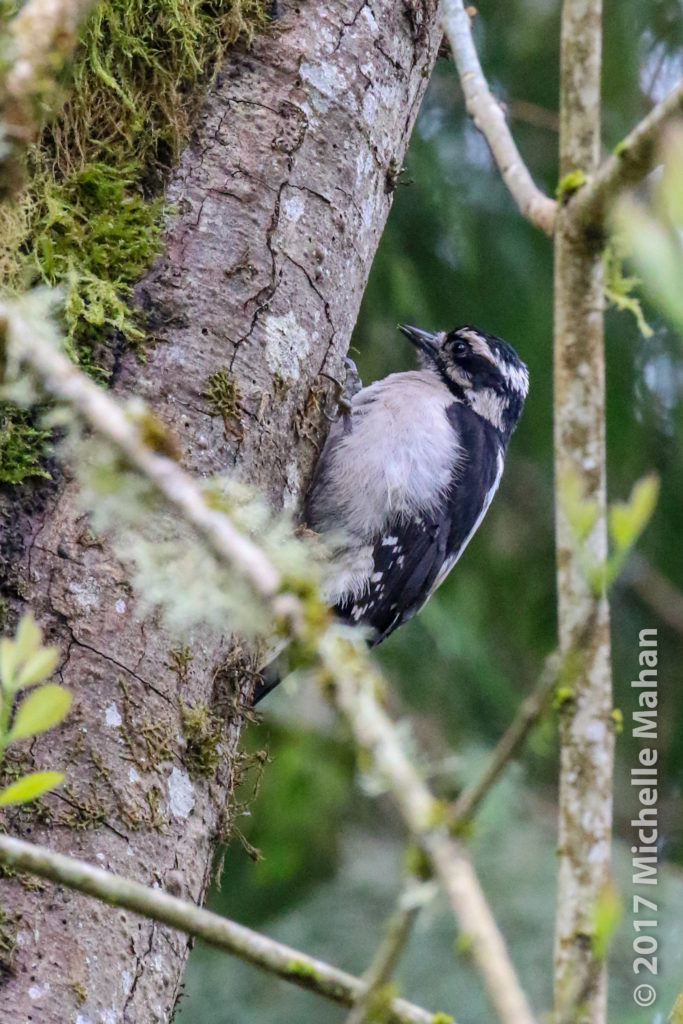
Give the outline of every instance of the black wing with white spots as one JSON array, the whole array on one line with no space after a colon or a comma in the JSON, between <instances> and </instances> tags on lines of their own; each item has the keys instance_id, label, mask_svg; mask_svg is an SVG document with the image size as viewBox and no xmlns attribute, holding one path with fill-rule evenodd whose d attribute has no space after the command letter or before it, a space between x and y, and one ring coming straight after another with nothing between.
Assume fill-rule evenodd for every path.
<instances>
[{"instance_id":1,"label":"black wing with white spots","mask_svg":"<svg viewBox=\"0 0 683 1024\"><path fill-rule=\"evenodd\" d=\"M377 644L418 611L452 568L481 521L495 492L502 471L503 449L498 432L462 403L454 403L446 412L458 436L464 454L438 509L390 521L375 543L373 553L374 569L364 594L356 600L341 601L335 609L338 615L352 623L370 626L373 632L372 643Z\"/></svg>"}]
</instances>

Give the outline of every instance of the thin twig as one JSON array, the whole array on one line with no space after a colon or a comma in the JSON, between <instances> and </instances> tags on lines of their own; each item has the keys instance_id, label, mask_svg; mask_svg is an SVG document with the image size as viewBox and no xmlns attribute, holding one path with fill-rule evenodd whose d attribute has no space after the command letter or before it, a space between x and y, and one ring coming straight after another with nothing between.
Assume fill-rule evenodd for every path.
<instances>
[{"instance_id":1,"label":"thin twig","mask_svg":"<svg viewBox=\"0 0 683 1024\"><path fill-rule=\"evenodd\" d=\"M345 1024L368 1024L373 1018L373 1010L379 1002L383 1006L387 996L387 987L396 968L410 936L413 925L423 904L423 893L428 884L411 877L401 892L396 909L387 922L385 933L371 965L362 978L367 983L367 989L346 1019Z\"/></svg>"},{"instance_id":2,"label":"thin twig","mask_svg":"<svg viewBox=\"0 0 683 1024\"><path fill-rule=\"evenodd\" d=\"M367 658L349 649L339 650L340 639L328 634L322 641L319 649L322 660L334 682L333 699L348 721L357 746L369 757L378 775L387 787L418 844L431 861L436 876L445 888L454 913L499 1019L504 1024L533 1024L534 1018L507 951L504 941L490 910L467 852L459 842L450 836L446 825L447 807L434 798L405 753L395 726L382 709L375 694L382 691L383 681Z\"/></svg>"},{"instance_id":3,"label":"thin twig","mask_svg":"<svg viewBox=\"0 0 683 1024\"><path fill-rule=\"evenodd\" d=\"M497 781L505 768L522 747L532 729L548 706L555 689L561 669L561 659L556 651L547 658L537 684L532 692L521 704L515 717L491 753L481 774L474 784L463 790L453 805L453 815L458 825L471 819L478 809L482 801Z\"/></svg>"},{"instance_id":4,"label":"thin twig","mask_svg":"<svg viewBox=\"0 0 683 1024\"><path fill-rule=\"evenodd\" d=\"M548 235L552 234L557 205L555 201L544 194L535 184L512 137L502 108L491 92L481 67L472 36L470 19L461 0L442 0L441 14L444 31L448 38L465 97L467 109L478 129L484 134L507 187L524 216Z\"/></svg>"},{"instance_id":5,"label":"thin twig","mask_svg":"<svg viewBox=\"0 0 683 1024\"><path fill-rule=\"evenodd\" d=\"M520 121L536 128L554 133L559 133L559 116L557 112L526 100L512 99L507 102L507 108L511 120Z\"/></svg>"},{"instance_id":6,"label":"thin twig","mask_svg":"<svg viewBox=\"0 0 683 1024\"><path fill-rule=\"evenodd\" d=\"M568 211L578 224L593 231L601 228L610 205L627 187L637 184L651 171L656 161L658 140L665 125L674 116L683 112L683 79L668 96L654 107L614 150L569 202Z\"/></svg>"},{"instance_id":7,"label":"thin twig","mask_svg":"<svg viewBox=\"0 0 683 1024\"><path fill-rule=\"evenodd\" d=\"M367 990L367 983L337 968L230 920L162 891L116 875L69 856L5 835L0 835L0 862L13 869L31 873L77 890L111 905L135 912L201 939L211 945L298 986L345 1006L352 1006ZM400 998L390 1001L388 1019L395 1024L432 1024L435 1015Z\"/></svg>"}]
</instances>

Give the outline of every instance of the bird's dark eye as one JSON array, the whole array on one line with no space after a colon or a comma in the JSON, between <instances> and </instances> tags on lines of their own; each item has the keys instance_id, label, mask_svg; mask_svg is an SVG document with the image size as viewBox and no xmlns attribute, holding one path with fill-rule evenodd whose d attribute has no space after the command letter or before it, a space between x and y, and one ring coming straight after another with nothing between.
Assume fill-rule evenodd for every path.
<instances>
[{"instance_id":1,"label":"bird's dark eye","mask_svg":"<svg viewBox=\"0 0 683 1024\"><path fill-rule=\"evenodd\" d=\"M464 355L468 350L466 343L462 341L458 341L454 343L452 351L454 355Z\"/></svg>"}]
</instances>

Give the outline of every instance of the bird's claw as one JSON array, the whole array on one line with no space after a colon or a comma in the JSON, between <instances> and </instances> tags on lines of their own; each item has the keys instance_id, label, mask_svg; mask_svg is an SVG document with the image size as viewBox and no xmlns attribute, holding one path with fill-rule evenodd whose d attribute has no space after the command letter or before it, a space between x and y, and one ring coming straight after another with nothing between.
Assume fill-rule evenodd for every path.
<instances>
[{"instance_id":1,"label":"bird's claw","mask_svg":"<svg viewBox=\"0 0 683 1024\"><path fill-rule=\"evenodd\" d=\"M321 375L333 382L337 391L335 402L337 406L332 414L323 409L323 415L331 422L335 422L342 416L345 421L345 430L350 430L352 403L353 396L363 387L355 362L347 356L344 361L346 372L345 378L343 383L333 376L321 370Z\"/></svg>"}]
</instances>

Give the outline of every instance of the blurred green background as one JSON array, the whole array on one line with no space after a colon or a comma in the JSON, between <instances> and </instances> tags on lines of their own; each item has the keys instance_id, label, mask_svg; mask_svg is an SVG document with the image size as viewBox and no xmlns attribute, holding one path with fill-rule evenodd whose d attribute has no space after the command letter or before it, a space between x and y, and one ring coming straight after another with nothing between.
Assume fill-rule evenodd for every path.
<instances>
[{"instance_id":1,"label":"blurred green background","mask_svg":"<svg viewBox=\"0 0 683 1024\"><path fill-rule=\"evenodd\" d=\"M422 613L377 651L420 740L429 751L426 767L443 793L470 775L506 727L555 643L552 464L552 255L550 242L523 221L503 187L484 142L466 116L457 79L450 64L440 60L420 116L361 311L352 351L365 382L412 365L413 352L394 325L406 321L431 330L472 323L511 341L530 367L531 391L521 425L512 441L503 484L483 526L449 579ZM286 683L266 701L262 723L250 726L245 742L253 750L267 749L272 760L239 828L264 858L256 863L236 838L227 850L222 890L212 897L214 908L357 973L365 970L400 887L403 831L388 802L357 774L347 738L309 687ZM662 591L661 576L683 589L682 503L683 377L681 342L646 305L654 336L643 340L630 314L610 312L607 319L609 492L611 500L624 500L635 480L653 469L661 475L663 491L653 520L612 594L615 700L627 724L617 743L615 872L629 912L629 821L636 807L626 776L635 756L629 728L639 630L659 629L662 858L659 999L653 1008L639 1011L631 1001L631 926L627 913L614 945L609 1020L625 1024L664 1021L683 977L683 901L681 805L683 701L678 690L682 655L680 596ZM489 894L538 1011L551 1007L557 753L554 720L536 728L524 756L486 803L473 835L473 847ZM543 0L484 1L475 22L477 44L493 90L505 101L516 138L537 182L552 194L556 184L559 4ZM680 77L683 70L683 10L679 0L610 0L605 7L604 145L609 150ZM177 1020L183 1024L233 1024L343 1021L345 1012L215 953L199 948L192 955ZM468 1024L491 1018L466 956L454 953L455 931L439 894L420 917L399 975L402 994Z\"/></svg>"}]
</instances>

